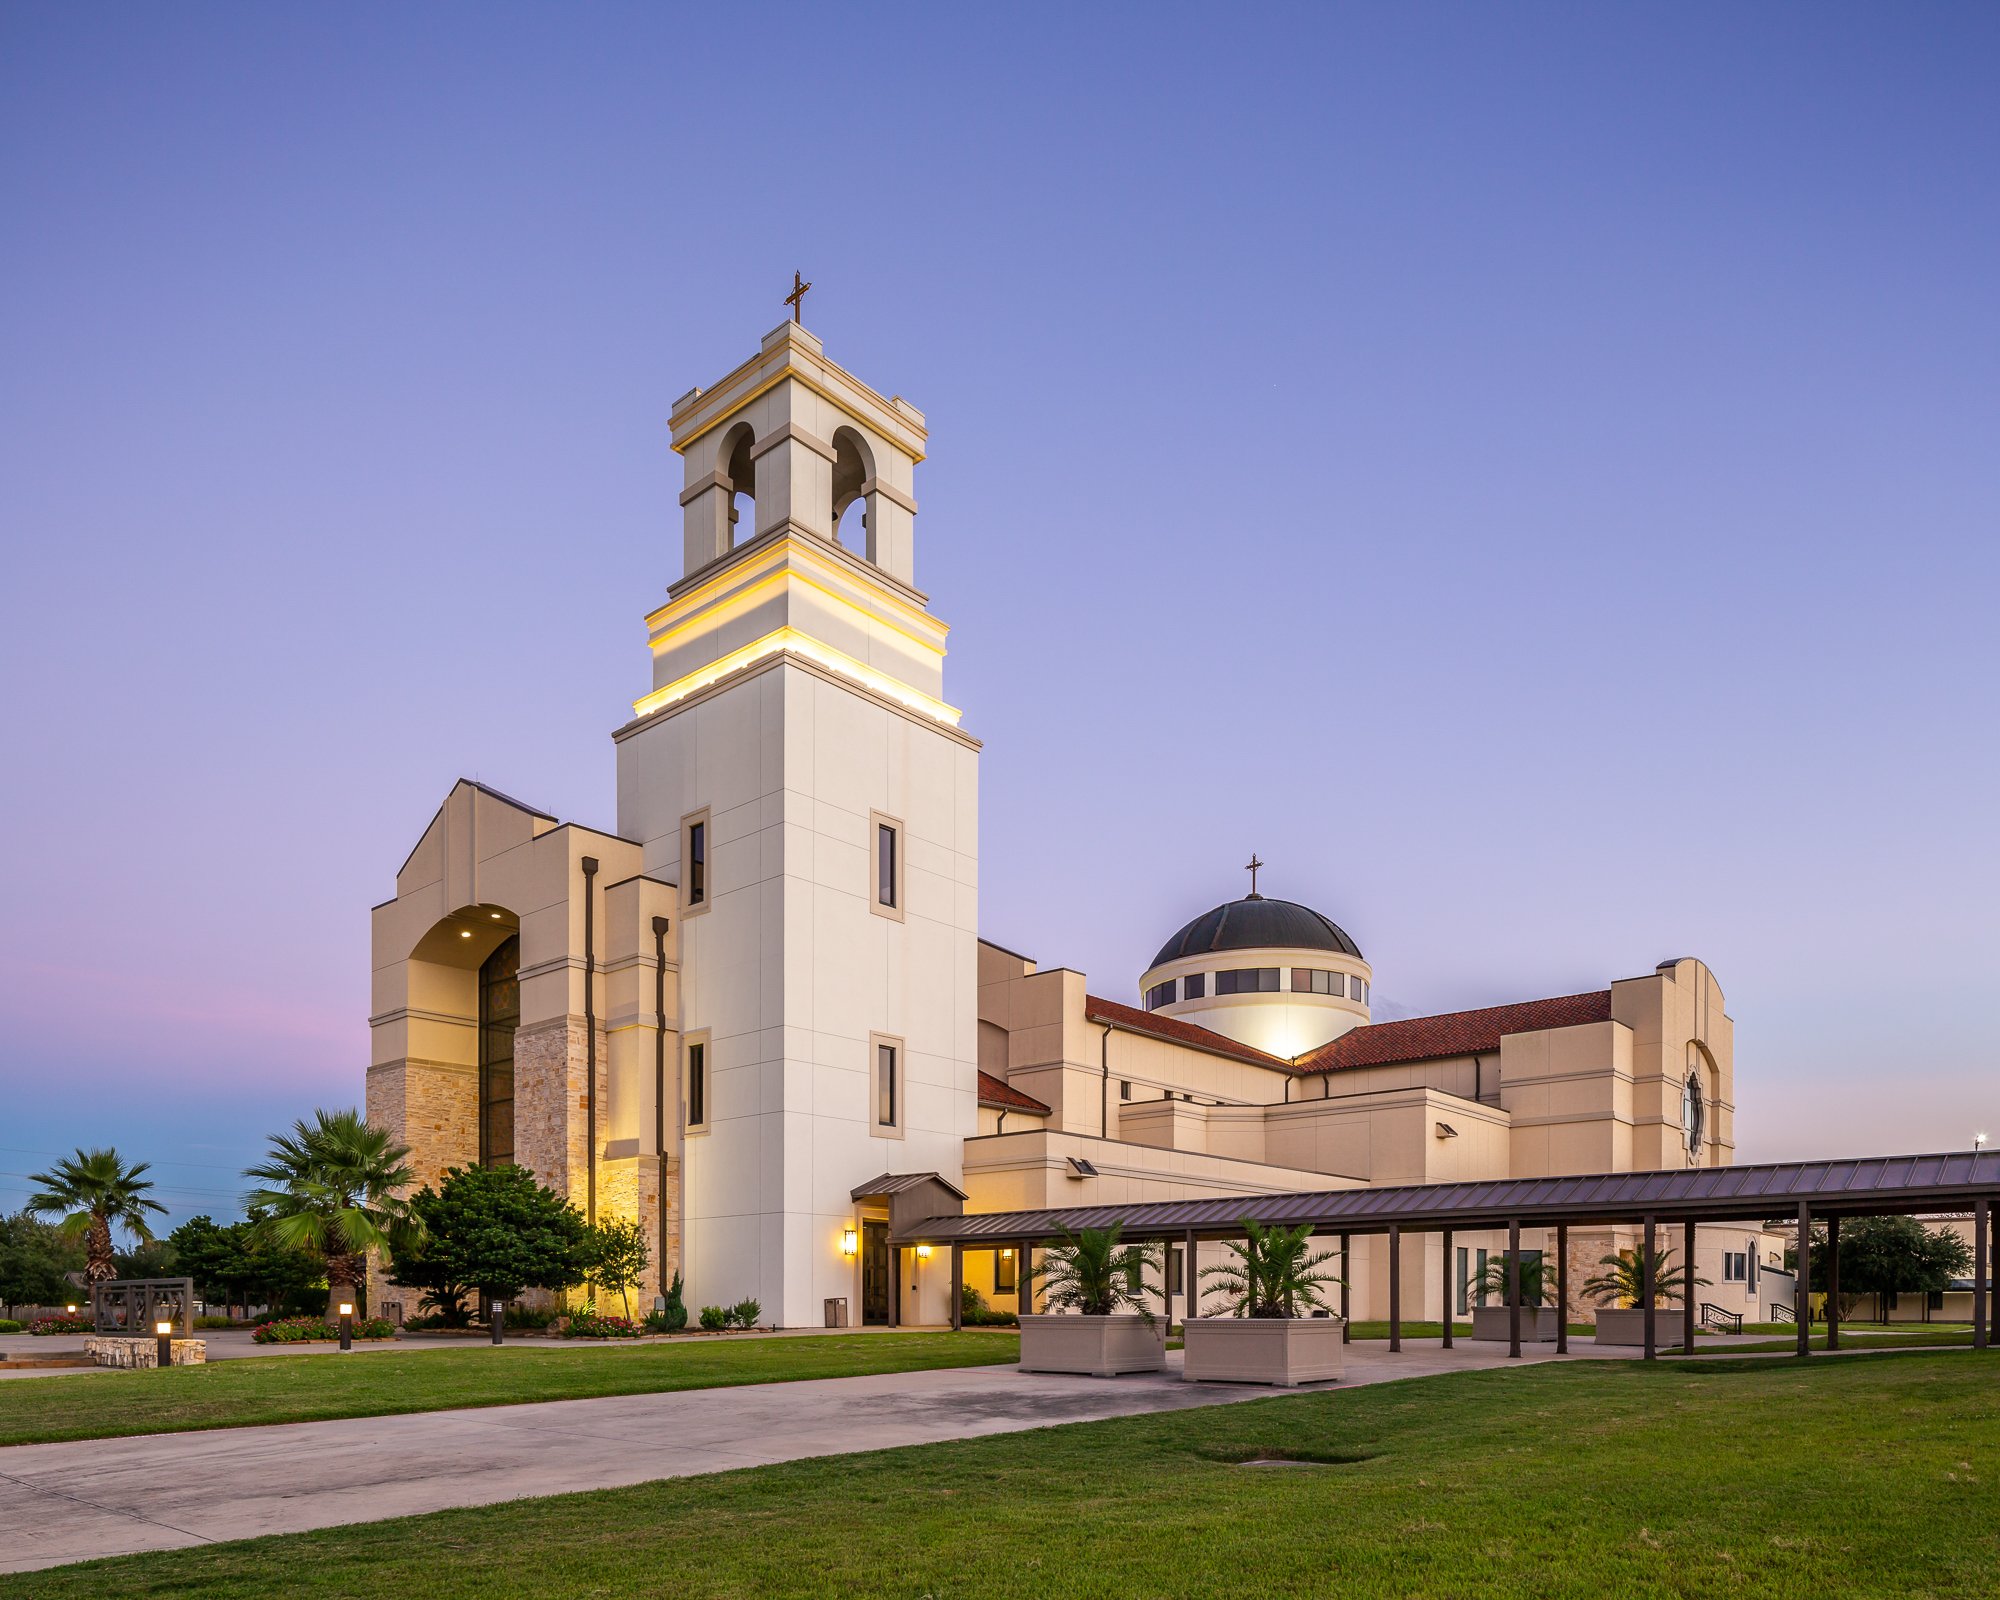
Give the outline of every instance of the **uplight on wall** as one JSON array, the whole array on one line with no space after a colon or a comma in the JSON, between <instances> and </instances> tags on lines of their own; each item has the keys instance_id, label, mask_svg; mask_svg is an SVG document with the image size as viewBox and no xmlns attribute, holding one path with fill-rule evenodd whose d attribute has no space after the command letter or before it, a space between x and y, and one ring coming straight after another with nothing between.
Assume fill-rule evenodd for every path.
<instances>
[{"instance_id":1,"label":"uplight on wall","mask_svg":"<svg viewBox=\"0 0 2000 1600\"><path fill-rule=\"evenodd\" d=\"M849 1228L842 1231L840 1246L843 1255L852 1258L858 1253L858 1235L855 1229Z\"/></svg>"}]
</instances>

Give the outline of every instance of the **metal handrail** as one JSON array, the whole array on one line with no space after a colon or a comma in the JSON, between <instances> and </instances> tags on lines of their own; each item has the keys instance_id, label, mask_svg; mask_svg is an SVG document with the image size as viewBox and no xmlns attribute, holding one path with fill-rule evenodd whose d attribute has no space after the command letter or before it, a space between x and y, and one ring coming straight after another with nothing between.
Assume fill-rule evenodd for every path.
<instances>
[{"instance_id":1,"label":"metal handrail","mask_svg":"<svg viewBox=\"0 0 2000 1600\"><path fill-rule=\"evenodd\" d=\"M1796 1323L1796 1316L1793 1308L1781 1302L1773 1304L1772 1313L1772 1320L1776 1322L1785 1322Z\"/></svg>"},{"instance_id":2,"label":"metal handrail","mask_svg":"<svg viewBox=\"0 0 2000 1600\"><path fill-rule=\"evenodd\" d=\"M1742 1334L1744 1315L1705 1301L1700 1307L1701 1322L1704 1327L1731 1335Z\"/></svg>"}]
</instances>

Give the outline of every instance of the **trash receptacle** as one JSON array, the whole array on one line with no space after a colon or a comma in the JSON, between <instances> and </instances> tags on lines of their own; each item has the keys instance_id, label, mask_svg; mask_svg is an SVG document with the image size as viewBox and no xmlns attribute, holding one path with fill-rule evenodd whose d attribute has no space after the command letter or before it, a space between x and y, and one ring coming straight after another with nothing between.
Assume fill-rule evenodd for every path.
<instances>
[{"instance_id":1,"label":"trash receptacle","mask_svg":"<svg viewBox=\"0 0 2000 1600\"><path fill-rule=\"evenodd\" d=\"M828 1297L824 1302L825 1327L830 1328L843 1328L848 1326L848 1300L844 1297Z\"/></svg>"}]
</instances>

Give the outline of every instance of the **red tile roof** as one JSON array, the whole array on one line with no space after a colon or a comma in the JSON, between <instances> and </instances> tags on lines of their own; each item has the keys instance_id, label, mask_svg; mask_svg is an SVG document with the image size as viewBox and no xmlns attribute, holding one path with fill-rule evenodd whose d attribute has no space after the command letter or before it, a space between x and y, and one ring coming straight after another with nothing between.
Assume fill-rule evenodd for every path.
<instances>
[{"instance_id":1,"label":"red tile roof","mask_svg":"<svg viewBox=\"0 0 2000 1600\"><path fill-rule=\"evenodd\" d=\"M1095 1022L1107 1022L1123 1030L1146 1035L1250 1064L1285 1071L1295 1070L1289 1061L1266 1053L1193 1023L1086 995L1086 1019Z\"/></svg>"},{"instance_id":2,"label":"red tile roof","mask_svg":"<svg viewBox=\"0 0 2000 1600\"><path fill-rule=\"evenodd\" d=\"M1361 1026L1298 1059L1301 1072L1316 1073L1497 1051L1503 1035L1607 1021L1611 1018L1611 992L1607 990Z\"/></svg>"},{"instance_id":3,"label":"red tile roof","mask_svg":"<svg viewBox=\"0 0 2000 1600\"><path fill-rule=\"evenodd\" d=\"M981 1070L977 1079L977 1098L979 1104L1008 1109L1017 1109L1047 1115L1051 1113L1051 1107L1015 1088L1000 1078Z\"/></svg>"}]
</instances>

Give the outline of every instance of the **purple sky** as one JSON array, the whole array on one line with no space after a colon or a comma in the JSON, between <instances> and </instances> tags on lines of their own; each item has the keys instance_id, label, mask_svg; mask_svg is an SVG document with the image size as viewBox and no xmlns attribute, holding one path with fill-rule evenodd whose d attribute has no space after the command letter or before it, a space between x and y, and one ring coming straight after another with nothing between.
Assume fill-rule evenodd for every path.
<instances>
[{"instance_id":1,"label":"purple sky","mask_svg":"<svg viewBox=\"0 0 2000 1600\"><path fill-rule=\"evenodd\" d=\"M1263 887L1334 915L1374 961L1380 1016L1595 988L1685 953L1713 963L1736 1017L1740 1159L1957 1146L2000 1117L1995 603L2000 549L2000 12L1990 7L925 8L377 7L11 6L0 11L0 753L0 1209L48 1154L96 1141L154 1160L177 1213L227 1209L263 1133L318 1104L358 1103L366 1057L368 910L458 774L600 827L613 823L611 731L648 686L642 619L680 567L670 402L755 350L798 266L830 356L928 413L917 578L954 630L946 691L984 741L983 923L988 935L1124 999L1163 936L1270 864Z\"/></svg>"}]
</instances>

